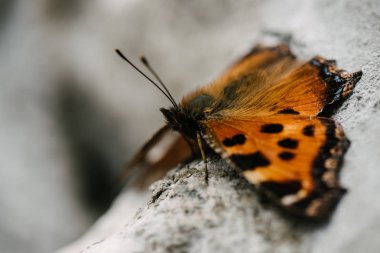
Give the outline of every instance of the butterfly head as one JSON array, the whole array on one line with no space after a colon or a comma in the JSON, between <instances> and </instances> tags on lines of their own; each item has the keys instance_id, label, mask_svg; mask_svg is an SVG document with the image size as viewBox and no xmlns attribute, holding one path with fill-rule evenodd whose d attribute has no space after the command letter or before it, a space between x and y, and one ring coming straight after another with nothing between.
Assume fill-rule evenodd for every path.
<instances>
[{"instance_id":1,"label":"butterfly head","mask_svg":"<svg viewBox=\"0 0 380 253\"><path fill-rule=\"evenodd\" d=\"M181 107L172 107L168 109L164 108L159 109L163 114L165 118L167 123L172 130L177 131L189 138L194 139L196 138L196 134L200 131L199 120L201 119L200 116L197 116L190 113L188 111Z\"/></svg>"}]
</instances>

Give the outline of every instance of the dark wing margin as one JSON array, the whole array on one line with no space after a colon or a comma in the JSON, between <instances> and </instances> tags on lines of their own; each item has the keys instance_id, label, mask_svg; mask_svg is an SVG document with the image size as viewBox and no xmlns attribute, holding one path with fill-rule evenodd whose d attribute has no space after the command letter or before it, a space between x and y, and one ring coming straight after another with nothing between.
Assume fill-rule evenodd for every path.
<instances>
[{"instance_id":1,"label":"dark wing margin","mask_svg":"<svg viewBox=\"0 0 380 253\"><path fill-rule=\"evenodd\" d=\"M351 73L337 67L335 60L329 60L317 56L295 69L294 69L279 82L281 84L273 84L280 90L282 85L286 87L282 90L283 94L278 100L270 109L271 112L276 112L280 114L298 114L314 116L329 116L351 95L356 84L360 79L362 75L362 71ZM287 86L293 89L285 91Z\"/></svg>"},{"instance_id":2,"label":"dark wing margin","mask_svg":"<svg viewBox=\"0 0 380 253\"><path fill-rule=\"evenodd\" d=\"M343 101L351 95L356 84L360 80L363 73L359 71L351 73L337 67L335 60L328 60L316 55L311 61L310 59L310 64L317 68L319 73L319 77L325 82L327 88L326 91L325 105L322 109L318 115L321 116L326 116L331 115L334 110L335 109L340 106Z\"/></svg>"}]
</instances>

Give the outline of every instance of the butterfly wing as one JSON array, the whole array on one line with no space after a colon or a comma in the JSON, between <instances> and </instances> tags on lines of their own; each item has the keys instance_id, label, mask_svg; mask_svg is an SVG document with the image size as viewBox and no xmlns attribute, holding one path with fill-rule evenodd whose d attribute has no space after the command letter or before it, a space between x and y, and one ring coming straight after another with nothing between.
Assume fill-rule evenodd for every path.
<instances>
[{"instance_id":1,"label":"butterfly wing","mask_svg":"<svg viewBox=\"0 0 380 253\"><path fill-rule=\"evenodd\" d=\"M286 45L281 45L273 47L266 47L259 45L257 45L246 55L236 62L216 80L209 85L204 86L184 97L180 104L185 106L189 104L200 96L205 95L212 97L214 99L219 98L223 95L225 100L231 92L234 92L237 87L236 82L249 77L251 80L250 85L250 89L259 90L265 86L260 80L266 80L269 84L272 80L276 80L292 68L293 65L297 63L295 57Z\"/></svg>"},{"instance_id":2,"label":"butterfly wing","mask_svg":"<svg viewBox=\"0 0 380 253\"><path fill-rule=\"evenodd\" d=\"M136 185L140 188L145 188L158 179L165 175L167 171L178 164L186 161L192 157L196 158L200 154L195 145L192 151L190 146L183 137L182 135L170 131L169 126L165 125L158 130L141 148L129 161L124 168L120 179L123 181L130 176L134 174ZM140 166L144 166L144 170L140 171L136 176L135 169Z\"/></svg>"},{"instance_id":3,"label":"butterfly wing","mask_svg":"<svg viewBox=\"0 0 380 253\"><path fill-rule=\"evenodd\" d=\"M201 89L184 99L184 106L204 108L205 119L201 123L203 130L203 136L211 147L242 170L246 178L251 182L260 186L284 207L310 217L320 217L326 215L337 202L344 191L337 181L341 161L349 143L345 136L341 127L332 119L319 117L351 94L362 73L360 71L352 74L338 68L334 60L327 60L318 56L307 62L298 61L285 45L270 48L258 47L237 63L219 79L212 84Z\"/></svg>"},{"instance_id":4,"label":"butterfly wing","mask_svg":"<svg viewBox=\"0 0 380 253\"><path fill-rule=\"evenodd\" d=\"M335 61L322 58L318 56L307 62L298 61L285 44L275 47L255 47L250 54L244 57L234 65L220 78L208 86L201 88L183 99L182 106L192 109L198 105L207 107L204 111L210 115L222 117L248 117L254 115L260 115L265 116L279 114L290 114L310 116L319 115L325 109L332 109L334 105L351 94L354 87L362 75L361 71L354 73L349 73L336 67ZM208 103L204 103L206 97Z\"/></svg>"},{"instance_id":5,"label":"butterfly wing","mask_svg":"<svg viewBox=\"0 0 380 253\"><path fill-rule=\"evenodd\" d=\"M320 217L326 215L331 208L335 205L344 191L339 185L338 180L339 167L349 142L344 135L342 128L332 119L317 117L309 117L297 115L276 115L265 117L237 118L222 119L209 119L202 122L204 129L203 136L209 145L224 158L228 160L243 171L243 175L252 183L261 187L266 193L280 204L288 209L309 217Z\"/></svg>"}]
</instances>

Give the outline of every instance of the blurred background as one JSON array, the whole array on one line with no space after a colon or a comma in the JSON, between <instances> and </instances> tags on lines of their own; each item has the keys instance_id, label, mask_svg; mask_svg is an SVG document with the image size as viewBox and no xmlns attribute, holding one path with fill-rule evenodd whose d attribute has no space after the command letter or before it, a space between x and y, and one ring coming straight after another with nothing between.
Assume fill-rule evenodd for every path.
<instances>
[{"instance_id":1,"label":"blurred background","mask_svg":"<svg viewBox=\"0 0 380 253\"><path fill-rule=\"evenodd\" d=\"M170 105L166 98L115 54L114 48L119 48L139 66L138 57L144 53L178 101L185 93L212 80L233 61L259 41L270 41L273 36L280 40L292 37L291 44L296 54L305 58L318 54L336 58L345 69L367 71L380 42L379 30L379 6L375 0L361 1L279 1L194 1L172 0L165 1L129 0L86 1L82 0L0 0L0 238L0 252L51 252L68 244L80 236L106 211L121 188L114 180L132 153L164 123L158 108ZM373 94L370 98L360 91L353 96L352 111L361 111L364 117L351 119L349 113L338 116L355 140L356 125L369 119L367 111L376 107L375 96L380 97L378 86L374 81L369 87ZM144 199L138 199L136 205L129 208L121 224L125 223ZM347 180L356 178L352 171Z\"/></svg>"}]
</instances>

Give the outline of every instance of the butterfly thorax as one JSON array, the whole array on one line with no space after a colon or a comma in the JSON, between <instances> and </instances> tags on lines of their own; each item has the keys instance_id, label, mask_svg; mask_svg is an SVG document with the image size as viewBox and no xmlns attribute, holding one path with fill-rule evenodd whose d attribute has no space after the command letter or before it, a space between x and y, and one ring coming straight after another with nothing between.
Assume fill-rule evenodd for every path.
<instances>
[{"instance_id":1,"label":"butterfly thorax","mask_svg":"<svg viewBox=\"0 0 380 253\"><path fill-rule=\"evenodd\" d=\"M173 130L179 132L185 136L191 139L196 139L197 133L201 130L199 123L201 120L205 119L205 115L201 111L195 110L190 111L183 107L179 106L180 107L172 107L168 109L162 108L160 110L163 114L169 127Z\"/></svg>"}]
</instances>

